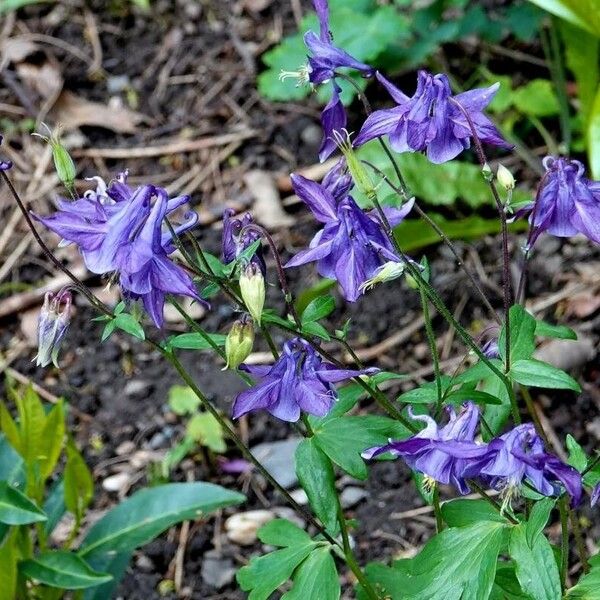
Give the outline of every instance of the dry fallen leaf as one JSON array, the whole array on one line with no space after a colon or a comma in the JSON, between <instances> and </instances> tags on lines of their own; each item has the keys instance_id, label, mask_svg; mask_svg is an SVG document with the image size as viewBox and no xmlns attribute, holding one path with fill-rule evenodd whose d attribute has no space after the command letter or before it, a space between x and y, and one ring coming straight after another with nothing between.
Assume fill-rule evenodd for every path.
<instances>
[{"instance_id":1,"label":"dry fallen leaf","mask_svg":"<svg viewBox=\"0 0 600 600\"><path fill-rule=\"evenodd\" d=\"M40 65L24 62L18 64L16 70L19 77L24 84L29 88L35 91L46 101L54 102L54 100L59 94L63 85L63 80L58 63L53 60L47 60Z\"/></svg>"},{"instance_id":2,"label":"dry fallen leaf","mask_svg":"<svg viewBox=\"0 0 600 600\"><path fill-rule=\"evenodd\" d=\"M1 58L0 67L5 64L12 63L18 63L22 61L27 57L35 52L40 48L33 41L19 37L12 37L4 40L0 45L0 54Z\"/></svg>"},{"instance_id":3,"label":"dry fallen leaf","mask_svg":"<svg viewBox=\"0 0 600 600\"><path fill-rule=\"evenodd\" d=\"M589 316L595 312L600 308L600 294L590 291L586 291L572 296L565 301L566 306L565 311L565 316L575 316L579 318L584 318Z\"/></svg>"},{"instance_id":4,"label":"dry fallen leaf","mask_svg":"<svg viewBox=\"0 0 600 600\"><path fill-rule=\"evenodd\" d=\"M62 91L51 112L51 116L55 121L60 122L65 130L74 129L84 125L101 127L121 133L136 133L137 125L144 119L142 115L123 106L115 107L96 102L89 101L68 91Z\"/></svg>"},{"instance_id":5,"label":"dry fallen leaf","mask_svg":"<svg viewBox=\"0 0 600 600\"><path fill-rule=\"evenodd\" d=\"M274 177L270 173L259 170L253 170L244 175L244 181L247 187L254 199L253 215L258 222L268 229L275 229L281 227L289 227L294 223L294 219L283 210L280 197Z\"/></svg>"},{"instance_id":6,"label":"dry fallen leaf","mask_svg":"<svg viewBox=\"0 0 600 600\"><path fill-rule=\"evenodd\" d=\"M584 337L579 333L579 338L575 340L552 339L538 348L534 355L536 359L546 362L558 368L566 371L570 371L581 367L594 358L598 352L594 340L589 337Z\"/></svg>"}]
</instances>

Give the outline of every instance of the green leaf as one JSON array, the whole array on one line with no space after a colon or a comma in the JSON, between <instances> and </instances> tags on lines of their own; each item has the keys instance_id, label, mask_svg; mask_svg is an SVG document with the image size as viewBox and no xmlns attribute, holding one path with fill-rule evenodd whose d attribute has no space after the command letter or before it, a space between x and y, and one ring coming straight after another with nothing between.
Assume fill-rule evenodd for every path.
<instances>
[{"instance_id":1,"label":"green leaf","mask_svg":"<svg viewBox=\"0 0 600 600\"><path fill-rule=\"evenodd\" d=\"M529 0L547 11L593 34L600 38L600 16L597 5L597 0Z\"/></svg>"},{"instance_id":2,"label":"green leaf","mask_svg":"<svg viewBox=\"0 0 600 600\"><path fill-rule=\"evenodd\" d=\"M136 338L141 340L145 340L145 333L142 326L131 314L125 313L120 313L113 321L114 327L122 330Z\"/></svg>"},{"instance_id":3,"label":"green leaf","mask_svg":"<svg viewBox=\"0 0 600 600\"><path fill-rule=\"evenodd\" d=\"M113 597L114 592L123 576L132 558L132 552L116 553L118 554L109 553L92 557L89 561L90 566L96 570L112 575L112 580L102 585L85 590L84 595L84 600L106 600Z\"/></svg>"},{"instance_id":4,"label":"green leaf","mask_svg":"<svg viewBox=\"0 0 600 600\"><path fill-rule=\"evenodd\" d=\"M316 322L308 322L302 325L302 332L307 335L314 335L318 337L327 341L331 339L329 334L325 328L320 324Z\"/></svg>"},{"instance_id":5,"label":"green leaf","mask_svg":"<svg viewBox=\"0 0 600 600\"><path fill-rule=\"evenodd\" d=\"M413 404L428 404L437 402L438 396L436 384L435 382L428 382L418 387L403 393L395 400L400 403Z\"/></svg>"},{"instance_id":6,"label":"green leaf","mask_svg":"<svg viewBox=\"0 0 600 600\"><path fill-rule=\"evenodd\" d=\"M597 553L590 561L591 569L589 573L583 574L575 586L568 590L565 597L569 600L600 600L600 557Z\"/></svg>"},{"instance_id":7,"label":"green leaf","mask_svg":"<svg viewBox=\"0 0 600 600\"><path fill-rule=\"evenodd\" d=\"M595 179L600 179L600 86L598 86L594 101L590 113L589 123L587 131L588 155L592 177Z\"/></svg>"},{"instance_id":8,"label":"green leaf","mask_svg":"<svg viewBox=\"0 0 600 600\"><path fill-rule=\"evenodd\" d=\"M527 538L527 525L519 525L512 528L509 545L509 553L516 566L516 574L524 592L537 600L561 600L561 588L559 572L551 546L544 535L538 535L532 547L529 546Z\"/></svg>"},{"instance_id":9,"label":"green leaf","mask_svg":"<svg viewBox=\"0 0 600 600\"><path fill-rule=\"evenodd\" d=\"M463 527L468 526L485 521L490 521L508 524L508 520L486 501L482 499L469 500L465 499L455 499L442 504L441 510L444 521L451 527Z\"/></svg>"},{"instance_id":10,"label":"green leaf","mask_svg":"<svg viewBox=\"0 0 600 600\"><path fill-rule=\"evenodd\" d=\"M502 400L486 392L465 388L461 388L446 395L444 399L444 404L461 404L466 401L470 401L478 404L491 405L502 405Z\"/></svg>"},{"instance_id":11,"label":"green leaf","mask_svg":"<svg viewBox=\"0 0 600 600\"><path fill-rule=\"evenodd\" d=\"M541 337L549 337L551 338L577 340L577 333L572 329L563 325L554 325L541 320L536 320L535 335Z\"/></svg>"},{"instance_id":12,"label":"green leaf","mask_svg":"<svg viewBox=\"0 0 600 600\"><path fill-rule=\"evenodd\" d=\"M196 411L200 403L200 400L190 387L181 385L174 385L169 390L168 401L169 407L175 414L180 415L192 414Z\"/></svg>"},{"instance_id":13,"label":"green leaf","mask_svg":"<svg viewBox=\"0 0 600 600\"><path fill-rule=\"evenodd\" d=\"M236 578L242 590L250 593L247 600L267 600L275 590L289 579L296 568L313 550L318 544L311 541L304 544L300 544L285 548L251 560L249 564L238 571Z\"/></svg>"},{"instance_id":14,"label":"green leaf","mask_svg":"<svg viewBox=\"0 0 600 600\"><path fill-rule=\"evenodd\" d=\"M46 535L50 535L54 530L65 513L66 509L64 498L64 479L60 477L54 484L48 493L43 506L43 512L47 515L47 520L44 524L44 530Z\"/></svg>"},{"instance_id":15,"label":"green leaf","mask_svg":"<svg viewBox=\"0 0 600 600\"><path fill-rule=\"evenodd\" d=\"M341 592L340 584L335 562L328 547L322 547L314 550L302 563L294 575L294 583L292 589L281 597L281 600L305 600L309 599L330 600L339 600Z\"/></svg>"},{"instance_id":16,"label":"green leaf","mask_svg":"<svg viewBox=\"0 0 600 600\"><path fill-rule=\"evenodd\" d=\"M536 322L535 318L520 305L513 305L509 311L510 337L510 356L511 364L516 361L531 358L535 349L535 340ZM503 326L499 337L498 344L500 355L504 360L506 347L505 334L505 327Z\"/></svg>"},{"instance_id":17,"label":"green leaf","mask_svg":"<svg viewBox=\"0 0 600 600\"><path fill-rule=\"evenodd\" d=\"M15 540L13 535L3 542L0 540L0 600L13 600L17 597L16 593L17 579L17 571L18 555L15 546Z\"/></svg>"},{"instance_id":18,"label":"green leaf","mask_svg":"<svg viewBox=\"0 0 600 600\"><path fill-rule=\"evenodd\" d=\"M15 393L14 398L17 405L19 416L19 427L20 447L19 452L23 458L27 466L32 469L38 466L38 462L42 456L42 447L44 443L43 434L46 417L43 407L38 395L30 385L25 390L23 394Z\"/></svg>"},{"instance_id":19,"label":"green leaf","mask_svg":"<svg viewBox=\"0 0 600 600\"><path fill-rule=\"evenodd\" d=\"M501 405L486 405L484 413L485 420L494 435L498 435L506 422L511 411L510 400L507 389L500 377L494 374L486 368L490 375L484 379L482 390L503 401ZM489 441L490 437L486 429L482 429L482 436L485 442Z\"/></svg>"},{"instance_id":20,"label":"green leaf","mask_svg":"<svg viewBox=\"0 0 600 600\"><path fill-rule=\"evenodd\" d=\"M181 349L198 350L208 350L213 348L206 339L199 333L187 333L178 335L170 339L168 343L169 347ZM226 335L218 334L208 334L209 338L219 347L224 347L226 338Z\"/></svg>"},{"instance_id":21,"label":"green leaf","mask_svg":"<svg viewBox=\"0 0 600 600\"><path fill-rule=\"evenodd\" d=\"M301 529L295 524L285 519L274 519L261 527L258 532L258 537L263 544L282 547L287 547L312 543L311 537L305 531Z\"/></svg>"},{"instance_id":22,"label":"green leaf","mask_svg":"<svg viewBox=\"0 0 600 600\"><path fill-rule=\"evenodd\" d=\"M0 481L0 523L4 523L10 525L23 525L31 523L46 521L47 517L35 503L22 493L9 485L6 481Z\"/></svg>"},{"instance_id":23,"label":"green leaf","mask_svg":"<svg viewBox=\"0 0 600 600\"><path fill-rule=\"evenodd\" d=\"M64 473L64 500L66 509L74 515L77 523L80 523L84 515L86 509L92 501L94 493L94 483L92 475L83 458L73 441L69 440L66 450L67 458Z\"/></svg>"},{"instance_id":24,"label":"green leaf","mask_svg":"<svg viewBox=\"0 0 600 600\"><path fill-rule=\"evenodd\" d=\"M20 487L24 485L26 479L24 469L24 464L21 457L7 439L4 434L0 433L0 479L8 482L9 484ZM0 402L0 411L2 410L2 406Z\"/></svg>"},{"instance_id":25,"label":"green leaf","mask_svg":"<svg viewBox=\"0 0 600 600\"><path fill-rule=\"evenodd\" d=\"M535 548L538 538L542 533L548 521L551 512L554 507L556 500L551 498L545 498L534 503L526 525L526 529L525 531L527 544L532 551Z\"/></svg>"},{"instance_id":26,"label":"green leaf","mask_svg":"<svg viewBox=\"0 0 600 600\"><path fill-rule=\"evenodd\" d=\"M46 0L0 0L0 15L16 10L22 7L34 4L42 3Z\"/></svg>"},{"instance_id":27,"label":"green leaf","mask_svg":"<svg viewBox=\"0 0 600 600\"><path fill-rule=\"evenodd\" d=\"M223 453L226 449L226 444L224 438L224 433L221 425L217 419L211 414L207 412L203 412L192 416L187 425L187 435L198 443L208 448L216 453Z\"/></svg>"},{"instance_id":28,"label":"green leaf","mask_svg":"<svg viewBox=\"0 0 600 600\"><path fill-rule=\"evenodd\" d=\"M411 434L405 427L398 422L386 417L371 415L364 416L343 416L326 420L314 428L314 440L321 450L335 463L354 478L365 480L368 474L367 468L360 454L365 450L371 447L386 444L389 438L400 439L407 438Z\"/></svg>"},{"instance_id":29,"label":"green leaf","mask_svg":"<svg viewBox=\"0 0 600 600\"><path fill-rule=\"evenodd\" d=\"M585 452L579 443L575 440L571 434L567 434L566 439L566 444L569 455L567 463L572 466L580 472L582 472L586 469L588 462Z\"/></svg>"},{"instance_id":30,"label":"green leaf","mask_svg":"<svg viewBox=\"0 0 600 600\"><path fill-rule=\"evenodd\" d=\"M534 359L528 360L519 360L513 363L509 374L517 382L524 385L550 389L568 389L577 392L581 391L579 383L563 371L547 363Z\"/></svg>"},{"instance_id":31,"label":"green leaf","mask_svg":"<svg viewBox=\"0 0 600 600\"><path fill-rule=\"evenodd\" d=\"M0 400L0 426L4 435L4 437L16 452L21 453L21 441L19 429L17 425L4 403Z\"/></svg>"},{"instance_id":32,"label":"green leaf","mask_svg":"<svg viewBox=\"0 0 600 600\"><path fill-rule=\"evenodd\" d=\"M201 482L173 483L140 490L112 509L91 527L83 541L79 552L81 556L91 556L106 552L125 552L130 551L148 542L173 525L182 521L196 519L218 509L239 504L246 499L243 495L209 483Z\"/></svg>"},{"instance_id":33,"label":"green leaf","mask_svg":"<svg viewBox=\"0 0 600 600\"><path fill-rule=\"evenodd\" d=\"M94 571L85 561L76 554L64 551L48 551L38 555L33 559L22 561L19 565L19 570L21 574L51 587L70 589L85 589L106 583L112 579L111 575Z\"/></svg>"},{"instance_id":34,"label":"green leaf","mask_svg":"<svg viewBox=\"0 0 600 600\"><path fill-rule=\"evenodd\" d=\"M40 447L41 458L40 465L40 472L42 480L46 480L53 472L61 453L63 447L65 435L65 418L64 403L61 398L52 408L46 416Z\"/></svg>"},{"instance_id":35,"label":"green leaf","mask_svg":"<svg viewBox=\"0 0 600 600\"><path fill-rule=\"evenodd\" d=\"M302 314L308 305L315 299L322 295L325 295L336 284L335 280L324 278L322 278L314 285L304 290L298 294L295 304L298 314Z\"/></svg>"},{"instance_id":36,"label":"green leaf","mask_svg":"<svg viewBox=\"0 0 600 600\"><path fill-rule=\"evenodd\" d=\"M311 508L326 528L335 534L338 530L337 515L337 508L338 504L334 472L330 459L318 446L314 438L303 439L298 446L295 453L295 469L300 483L308 497Z\"/></svg>"},{"instance_id":37,"label":"green leaf","mask_svg":"<svg viewBox=\"0 0 600 600\"><path fill-rule=\"evenodd\" d=\"M329 315L335 308L335 299L330 295L323 295L325 296L320 296L311 301L301 315L302 324L317 321Z\"/></svg>"},{"instance_id":38,"label":"green leaf","mask_svg":"<svg viewBox=\"0 0 600 600\"><path fill-rule=\"evenodd\" d=\"M528 116L541 117L553 116L559 113L560 108L554 91L552 82L544 79L534 79L527 84L513 91L513 102L517 109Z\"/></svg>"},{"instance_id":39,"label":"green leaf","mask_svg":"<svg viewBox=\"0 0 600 600\"><path fill-rule=\"evenodd\" d=\"M495 581L490 600L531 600L531 596L527 595L523 592L516 576L514 563L509 562L498 564Z\"/></svg>"}]
</instances>

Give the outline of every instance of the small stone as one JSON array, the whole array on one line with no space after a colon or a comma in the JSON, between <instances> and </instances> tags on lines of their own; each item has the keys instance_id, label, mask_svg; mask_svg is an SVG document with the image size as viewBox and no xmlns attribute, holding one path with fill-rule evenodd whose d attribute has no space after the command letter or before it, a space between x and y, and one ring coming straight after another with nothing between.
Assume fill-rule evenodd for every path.
<instances>
[{"instance_id":1,"label":"small stone","mask_svg":"<svg viewBox=\"0 0 600 600\"><path fill-rule=\"evenodd\" d=\"M310 124L303 129L300 135L301 141L305 144L311 146L317 146L321 143L322 133L321 127L314 124Z\"/></svg>"},{"instance_id":2,"label":"small stone","mask_svg":"<svg viewBox=\"0 0 600 600\"><path fill-rule=\"evenodd\" d=\"M225 521L225 527L227 538L231 541L240 545L250 545L257 541L257 532L260 527L273 519L275 515L271 512L266 510L255 510L234 514Z\"/></svg>"},{"instance_id":3,"label":"small stone","mask_svg":"<svg viewBox=\"0 0 600 600\"><path fill-rule=\"evenodd\" d=\"M114 94L119 93L127 89L130 85L130 78L126 75L121 75L115 76L108 77L107 82L107 90L110 95Z\"/></svg>"},{"instance_id":4,"label":"small stone","mask_svg":"<svg viewBox=\"0 0 600 600\"><path fill-rule=\"evenodd\" d=\"M148 391L150 387L150 383L144 380L134 379L135 380L128 381L124 389L123 393L127 396L136 396Z\"/></svg>"},{"instance_id":5,"label":"small stone","mask_svg":"<svg viewBox=\"0 0 600 600\"><path fill-rule=\"evenodd\" d=\"M364 499L368 497L368 493L363 488L357 487L346 487L342 492L340 496L340 501L343 508L350 508L354 506Z\"/></svg>"},{"instance_id":6,"label":"small stone","mask_svg":"<svg viewBox=\"0 0 600 600\"><path fill-rule=\"evenodd\" d=\"M105 491L112 492L120 492L124 490L129 485L130 481L130 475L126 472L123 472L110 476L103 480L102 486Z\"/></svg>"},{"instance_id":7,"label":"small stone","mask_svg":"<svg viewBox=\"0 0 600 600\"><path fill-rule=\"evenodd\" d=\"M135 451L136 447L134 442L130 440L126 440L117 447L115 451L118 456L128 455L131 454Z\"/></svg>"},{"instance_id":8,"label":"small stone","mask_svg":"<svg viewBox=\"0 0 600 600\"><path fill-rule=\"evenodd\" d=\"M294 437L281 441L261 443L251 449L252 453L263 465L267 470L277 481L281 486L287 489L295 485L298 482L295 470L294 458L296 449L301 439L300 437Z\"/></svg>"},{"instance_id":9,"label":"small stone","mask_svg":"<svg viewBox=\"0 0 600 600\"><path fill-rule=\"evenodd\" d=\"M202 561L201 572L201 576L204 583L218 590L223 588L233 582L236 571L233 561L230 559L222 558L222 556L217 550L212 550L205 553Z\"/></svg>"},{"instance_id":10,"label":"small stone","mask_svg":"<svg viewBox=\"0 0 600 600\"><path fill-rule=\"evenodd\" d=\"M155 571L156 568L153 561L149 557L144 554L141 554L137 556L135 563L137 568L144 572L150 573Z\"/></svg>"},{"instance_id":11,"label":"small stone","mask_svg":"<svg viewBox=\"0 0 600 600\"><path fill-rule=\"evenodd\" d=\"M292 491L291 490L290 495L298 504L303 505L307 505L309 500L307 495L305 491L301 488L297 489Z\"/></svg>"}]
</instances>

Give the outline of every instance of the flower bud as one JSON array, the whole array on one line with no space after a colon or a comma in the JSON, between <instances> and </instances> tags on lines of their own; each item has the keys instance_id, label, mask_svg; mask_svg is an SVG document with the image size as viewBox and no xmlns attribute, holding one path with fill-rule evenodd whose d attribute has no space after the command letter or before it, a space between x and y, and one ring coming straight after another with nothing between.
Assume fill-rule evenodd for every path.
<instances>
[{"instance_id":1,"label":"flower bud","mask_svg":"<svg viewBox=\"0 0 600 600\"><path fill-rule=\"evenodd\" d=\"M398 262L390 261L385 263L375 271L374 276L368 279L360 286L360 290L364 292L372 288L377 284L393 280L399 277L404 273L405 267L404 262Z\"/></svg>"},{"instance_id":2,"label":"flower bud","mask_svg":"<svg viewBox=\"0 0 600 600\"><path fill-rule=\"evenodd\" d=\"M250 314L256 323L260 326L265 299L265 283L263 275L259 267L251 261L243 270L239 280L240 289L242 298Z\"/></svg>"},{"instance_id":3,"label":"flower bud","mask_svg":"<svg viewBox=\"0 0 600 600\"><path fill-rule=\"evenodd\" d=\"M51 146L54 165L59 179L71 193L74 189L74 183L76 175L76 167L71 157L66 149L62 144L60 140L60 125L54 132L50 132L50 137L45 136L38 134L34 134L41 138Z\"/></svg>"},{"instance_id":4,"label":"flower bud","mask_svg":"<svg viewBox=\"0 0 600 600\"><path fill-rule=\"evenodd\" d=\"M513 190L515 186L515 180L511 172L507 168L500 164L497 170L497 179L500 184L508 191Z\"/></svg>"},{"instance_id":5,"label":"flower bud","mask_svg":"<svg viewBox=\"0 0 600 600\"><path fill-rule=\"evenodd\" d=\"M234 322L225 340L225 352L227 363L224 369L235 369L248 357L252 350L254 341L254 329L252 320L244 318Z\"/></svg>"},{"instance_id":6,"label":"flower bud","mask_svg":"<svg viewBox=\"0 0 600 600\"><path fill-rule=\"evenodd\" d=\"M483 165L482 169L482 173L486 181L492 181L493 177L493 173L491 168L489 164L487 162Z\"/></svg>"},{"instance_id":7,"label":"flower bud","mask_svg":"<svg viewBox=\"0 0 600 600\"><path fill-rule=\"evenodd\" d=\"M51 363L58 367L57 359L60 346L69 325L72 299L70 292L66 291L61 291L56 295L49 291L45 296L44 303L38 321L38 352L35 358L36 365L44 367Z\"/></svg>"}]
</instances>

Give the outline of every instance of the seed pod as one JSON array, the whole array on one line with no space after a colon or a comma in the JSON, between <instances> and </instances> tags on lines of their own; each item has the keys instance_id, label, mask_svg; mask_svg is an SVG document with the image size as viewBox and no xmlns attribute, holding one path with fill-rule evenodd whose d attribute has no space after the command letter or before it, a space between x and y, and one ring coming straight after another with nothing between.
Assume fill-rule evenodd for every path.
<instances>
[{"instance_id":1,"label":"seed pod","mask_svg":"<svg viewBox=\"0 0 600 600\"><path fill-rule=\"evenodd\" d=\"M225 351L227 363L224 369L235 369L249 356L252 351L254 340L254 328L251 319L247 318L243 318L235 321L230 330L225 341Z\"/></svg>"},{"instance_id":2,"label":"seed pod","mask_svg":"<svg viewBox=\"0 0 600 600\"><path fill-rule=\"evenodd\" d=\"M515 186L515 180L511 172L507 168L500 164L497 170L497 179L500 184L508 191L513 190Z\"/></svg>"},{"instance_id":3,"label":"seed pod","mask_svg":"<svg viewBox=\"0 0 600 600\"><path fill-rule=\"evenodd\" d=\"M256 323L260 326L265 299L265 283L263 275L259 267L251 261L244 269L241 274L239 281L241 295L248 311Z\"/></svg>"}]
</instances>

